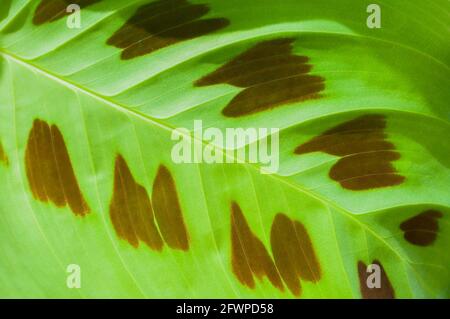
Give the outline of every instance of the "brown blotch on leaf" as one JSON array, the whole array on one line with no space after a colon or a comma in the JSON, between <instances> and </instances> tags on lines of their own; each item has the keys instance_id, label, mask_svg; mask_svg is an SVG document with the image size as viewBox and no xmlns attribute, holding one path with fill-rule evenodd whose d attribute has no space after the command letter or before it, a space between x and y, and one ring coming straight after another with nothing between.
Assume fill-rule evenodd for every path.
<instances>
[{"instance_id":1,"label":"brown blotch on leaf","mask_svg":"<svg viewBox=\"0 0 450 319\"><path fill-rule=\"evenodd\" d=\"M152 250L161 251L163 247L163 242L156 226L152 208L149 197L145 188L136 182L124 158L120 154L115 159L114 182L114 187L113 196L110 205L110 217L117 234L121 238L128 241L133 247L139 247L139 240L145 242Z\"/></svg>"},{"instance_id":2,"label":"brown blotch on leaf","mask_svg":"<svg viewBox=\"0 0 450 319\"><path fill-rule=\"evenodd\" d=\"M196 81L195 86L208 86L223 83L239 87L246 88L232 99L222 112L226 117L238 117L253 114L278 107L287 104L321 97L319 93L325 89L325 81L322 77L309 74L313 65L308 64L309 58L305 56L292 55L292 45L295 39L283 38L260 43L238 56L215 71Z\"/></svg>"},{"instance_id":3,"label":"brown blotch on leaf","mask_svg":"<svg viewBox=\"0 0 450 319\"><path fill-rule=\"evenodd\" d=\"M4 151L1 141L0 142L0 163L4 163L2 164L8 165L9 163L9 161L5 151Z\"/></svg>"},{"instance_id":4,"label":"brown blotch on leaf","mask_svg":"<svg viewBox=\"0 0 450 319\"><path fill-rule=\"evenodd\" d=\"M301 287L300 278L306 281L318 282L321 277L321 271L319 262L316 255L310 238L304 225L297 221L292 220L284 214L277 214L273 222L271 230L271 245L275 263L284 281L292 293L298 297L301 293Z\"/></svg>"},{"instance_id":5,"label":"brown blotch on leaf","mask_svg":"<svg viewBox=\"0 0 450 319\"><path fill-rule=\"evenodd\" d=\"M404 181L404 177L397 174L391 163L392 162L400 158L399 153L390 151L377 151L379 152L366 153L362 153L348 156L341 159L331 168L329 175L334 181L339 181L343 188L353 190L360 190L392 186L400 184Z\"/></svg>"},{"instance_id":6,"label":"brown blotch on leaf","mask_svg":"<svg viewBox=\"0 0 450 319\"><path fill-rule=\"evenodd\" d=\"M229 25L229 21L224 18L218 18L200 19L210 11L209 7L205 4L191 4L186 0L159 0L139 7L133 16L107 40L107 44L123 49L121 56L122 60L127 60L150 53L165 47L214 32L223 28Z\"/></svg>"},{"instance_id":7,"label":"brown blotch on leaf","mask_svg":"<svg viewBox=\"0 0 450 319\"><path fill-rule=\"evenodd\" d=\"M252 232L240 208L237 203L233 202L231 208L231 247L232 253L231 257L232 263L232 270L240 282L250 288L255 288L254 274L260 281L265 275L275 287L281 290L284 290L280 276L272 260L263 244Z\"/></svg>"},{"instance_id":8,"label":"brown blotch on leaf","mask_svg":"<svg viewBox=\"0 0 450 319\"><path fill-rule=\"evenodd\" d=\"M370 288L368 285L367 280L370 275L375 276L374 269L373 267L372 272L367 271L367 265L361 261L359 261L357 266L360 285L361 296L365 299L395 299L395 292L383 267L377 259L372 262L373 265L378 265L380 269L380 288L376 287Z\"/></svg>"},{"instance_id":9,"label":"brown blotch on leaf","mask_svg":"<svg viewBox=\"0 0 450 319\"><path fill-rule=\"evenodd\" d=\"M162 235L165 241L171 248L186 251L189 249L189 241L188 234L183 217L182 212L173 178L170 172L165 166L161 165L158 170L153 186L152 200L155 216Z\"/></svg>"},{"instance_id":10,"label":"brown blotch on leaf","mask_svg":"<svg viewBox=\"0 0 450 319\"><path fill-rule=\"evenodd\" d=\"M42 120L36 119L29 134L25 157L26 172L30 187L34 197L39 200L45 202L51 202L60 207L69 206L75 215L85 216L89 212L89 208L82 195L74 173L68 152L62 134L56 125L51 126Z\"/></svg>"},{"instance_id":11,"label":"brown blotch on leaf","mask_svg":"<svg viewBox=\"0 0 450 319\"><path fill-rule=\"evenodd\" d=\"M79 5L81 9L101 1L102 0L42 0L37 7L33 17L33 24L37 25L41 25L47 22L52 22L62 18L73 13L71 12L67 12L67 7L72 4Z\"/></svg>"},{"instance_id":12,"label":"brown blotch on leaf","mask_svg":"<svg viewBox=\"0 0 450 319\"><path fill-rule=\"evenodd\" d=\"M352 154L380 150L394 150L395 148L393 144L385 140L387 136L384 132L386 125L385 115L371 114L369 115L363 115L355 119L348 121L324 132L324 133L297 147L295 151L296 154L302 154L320 151L333 155L344 156Z\"/></svg>"},{"instance_id":13,"label":"brown blotch on leaf","mask_svg":"<svg viewBox=\"0 0 450 319\"><path fill-rule=\"evenodd\" d=\"M439 229L438 219L442 218L443 214L439 211L430 209L419 214L405 221L400 225L400 229L404 231L404 236L405 240L414 245L421 246L428 246L432 244L436 240Z\"/></svg>"},{"instance_id":14,"label":"brown blotch on leaf","mask_svg":"<svg viewBox=\"0 0 450 319\"><path fill-rule=\"evenodd\" d=\"M299 146L295 150L295 154L299 155L319 151L342 157L331 169L329 175L332 179L340 183L342 187L352 190L362 190L392 186L401 184L405 178L398 174L392 163L400 158L400 154L395 151L395 146L390 142L386 140L387 136L384 132L386 124L385 116L374 114L372 115L364 115L350 121L346 122L326 131L322 134Z\"/></svg>"}]
</instances>

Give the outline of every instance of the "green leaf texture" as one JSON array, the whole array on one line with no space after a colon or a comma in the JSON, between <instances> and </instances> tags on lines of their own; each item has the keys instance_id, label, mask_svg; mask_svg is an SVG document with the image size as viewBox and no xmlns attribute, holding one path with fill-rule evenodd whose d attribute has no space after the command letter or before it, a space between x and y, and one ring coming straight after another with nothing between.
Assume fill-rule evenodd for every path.
<instances>
[{"instance_id":1,"label":"green leaf texture","mask_svg":"<svg viewBox=\"0 0 450 319\"><path fill-rule=\"evenodd\" d=\"M280 0L1 0L0 9L0 297L81 298L450 298L450 89L450 3L445 0L380 0L381 28L368 28L366 7L374 1L358 0ZM176 164L171 158L173 128L185 127L193 134L195 120L202 120L204 128L280 128L280 167L276 174L260 174L260 163ZM381 271L381 289L366 288L366 265L377 264ZM68 28L66 7L73 2L81 7L81 28ZM73 264L81 266L81 289L69 289L67 266ZM213 150L223 155L222 145L213 144ZM197 139L197 146L208 142Z\"/></svg>"}]
</instances>

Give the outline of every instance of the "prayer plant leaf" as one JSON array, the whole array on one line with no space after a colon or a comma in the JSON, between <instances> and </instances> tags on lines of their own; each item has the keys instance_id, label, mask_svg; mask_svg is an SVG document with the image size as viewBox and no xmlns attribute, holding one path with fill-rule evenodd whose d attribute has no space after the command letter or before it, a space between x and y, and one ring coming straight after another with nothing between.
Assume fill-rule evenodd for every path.
<instances>
[{"instance_id":1,"label":"prayer plant leaf","mask_svg":"<svg viewBox=\"0 0 450 319\"><path fill-rule=\"evenodd\" d=\"M356 0L327 1L269 0L1 0L0 9L0 297L115 298L450 298L450 111L450 90L449 2L445 0L377 0L381 14L381 28L368 28L369 6L374 1ZM279 128L279 168L273 174L261 174L262 163L174 163L172 129L185 127L184 134L192 134L195 147L207 146L219 156L230 156L219 140L211 144L203 135L194 134L195 121L202 120L203 130L214 128L226 133L226 128ZM250 137L244 150L259 144L261 137Z\"/></svg>"}]
</instances>

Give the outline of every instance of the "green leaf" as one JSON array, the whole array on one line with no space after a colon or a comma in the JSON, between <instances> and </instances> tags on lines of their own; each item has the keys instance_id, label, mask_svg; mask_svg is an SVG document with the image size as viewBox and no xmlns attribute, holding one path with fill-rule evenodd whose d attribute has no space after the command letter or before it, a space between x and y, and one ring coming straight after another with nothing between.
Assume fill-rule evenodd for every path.
<instances>
[{"instance_id":1,"label":"green leaf","mask_svg":"<svg viewBox=\"0 0 450 319\"><path fill-rule=\"evenodd\" d=\"M450 8L448 0L377 1L381 9L381 28L367 28L368 7L373 1L357 0L326 1L220 0L9 0L0 3L0 297L114 298L118 297L191 298L450 298L450 150L449 73L450 55L448 19ZM227 128L280 128L279 170L269 175L261 162L176 164L172 158L174 128L186 128L196 150L206 146L219 157L237 161L238 154L194 131L200 119L204 130L215 127L225 134ZM80 5L81 28L68 28L75 16L64 11L72 3ZM369 289L369 265L378 270L381 287ZM81 288L73 288L72 264L80 267ZM243 150L249 150L262 139L250 138Z\"/></svg>"}]
</instances>

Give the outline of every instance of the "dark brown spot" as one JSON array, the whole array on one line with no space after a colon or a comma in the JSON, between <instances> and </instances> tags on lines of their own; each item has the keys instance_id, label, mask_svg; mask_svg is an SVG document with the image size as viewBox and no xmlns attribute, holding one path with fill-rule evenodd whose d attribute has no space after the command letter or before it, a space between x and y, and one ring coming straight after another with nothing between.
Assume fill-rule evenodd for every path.
<instances>
[{"instance_id":1,"label":"dark brown spot","mask_svg":"<svg viewBox=\"0 0 450 319\"><path fill-rule=\"evenodd\" d=\"M9 161L7 156L3 148L1 141L0 142L0 163L5 163L3 164L8 165Z\"/></svg>"},{"instance_id":2,"label":"dark brown spot","mask_svg":"<svg viewBox=\"0 0 450 319\"><path fill-rule=\"evenodd\" d=\"M174 181L172 176L168 169L165 166L161 165L158 170L153 186L152 201L157 222L162 235L165 241L171 248L187 251L189 248L189 241L188 234L183 217Z\"/></svg>"},{"instance_id":3,"label":"dark brown spot","mask_svg":"<svg viewBox=\"0 0 450 319\"><path fill-rule=\"evenodd\" d=\"M400 184L404 181L404 177L396 173L396 169L393 167L392 162L400 158L400 154L395 151L395 146L390 142L386 140L387 136L384 132L386 121L384 115L364 115L352 120L344 123L324 132L324 133L299 146L295 150L295 154L302 154L319 151L343 157L331 168L329 175L332 179L339 182L343 188L354 190L362 190L392 186Z\"/></svg>"},{"instance_id":4,"label":"dark brown spot","mask_svg":"<svg viewBox=\"0 0 450 319\"><path fill-rule=\"evenodd\" d=\"M405 177L395 174L395 170L390 162L399 159L400 157L399 153L391 151L378 151L378 152L354 154L340 159L331 169L329 175L333 180L338 181L344 188L352 190L360 190L385 187L401 184Z\"/></svg>"},{"instance_id":5,"label":"dark brown spot","mask_svg":"<svg viewBox=\"0 0 450 319\"><path fill-rule=\"evenodd\" d=\"M102 0L41 0L34 14L33 21L34 25L41 25L47 22L52 22L62 18L71 14L71 12L67 12L67 7L72 4L79 5L81 9L101 1Z\"/></svg>"},{"instance_id":6,"label":"dark brown spot","mask_svg":"<svg viewBox=\"0 0 450 319\"><path fill-rule=\"evenodd\" d=\"M59 207L69 206L75 215L85 216L89 212L89 208L82 195L74 173L68 152L62 135L57 126L53 125L51 127L44 121L36 119L29 134L25 157L26 171L30 187L34 197L39 200L45 202L52 202Z\"/></svg>"},{"instance_id":7,"label":"dark brown spot","mask_svg":"<svg viewBox=\"0 0 450 319\"><path fill-rule=\"evenodd\" d=\"M395 149L394 145L386 140L386 135L384 131L386 124L385 116L374 114L369 115L364 115L352 120L339 125L329 130L307 142L297 147L295 151L296 154L303 154L313 152L322 151L333 155L344 156L352 154L380 150L391 150Z\"/></svg>"},{"instance_id":8,"label":"dark brown spot","mask_svg":"<svg viewBox=\"0 0 450 319\"><path fill-rule=\"evenodd\" d=\"M395 292L383 267L379 261L375 260L371 263L374 265L378 265L380 269L380 286L370 288L367 281L368 277L376 275L376 272L373 268L371 271L367 271L367 265L361 261L358 262L358 273L359 277L360 287L361 294L364 299L395 299Z\"/></svg>"},{"instance_id":9,"label":"dark brown spot","mask_svg":"<svg viewBox=\"0 0 450 319\"><path fill-rule=\"evenodd\" d=\"M241 283L251 288L255 288L255 282L253 276L254 275L260 280L265 276L269 279L272 284L280 290L284 290L280 276L272 260L263 244L252 232L240 208L237 203L233 202L231 208L231 238L232 260L232 268L233 272Z\"/></svg>"},{"instance_id":10,"label":"dark brown spot","mask_svg":"<svg viewBox=\"0 0 450 319\"><path fill-rule=\"evenodd\" d=\"M324 78L308 74L312 70L312 65L307 63L310 59L305 56L297 56L292 54L292 44L295 39L277 39L259 43L210 74L195 82L196 86L205 86L223 83L234 85L245 89L232 99L222 112L226 117L238 117L260 112L287 104L320 97L320 92L325 89Z\"/></svg>"},{"instance_id":11,"label":"dark brown spot","mask_svg":"<svg viewBox=\"0 0 450 319\"><path fill-rule=\"evenodd\" d=\"M208 34L223 28L229 24L229 20L222 18L218 18L200 19L210 11L206 4L191 4L186 0L159 0L139 7L135 14L119 29L108 39L107 44L123 49L121 58L125 60L144 55L174 44Z\"/></svg>"},{"instance_id":12,"label":"dark brown spot","mask_svg":"<svg viewBox=\"0 0 450 319\"><path fill-rule=\"evenodd\" d=\"M409 242L414 245L423 246L429 246L436 240L439 229L438 219L443 216L441 212L434 210L427 210L405 221L400 225L400 229L404 231L404 238Z\"/></svg>"},{"instance_id":13,"label":"dark brown spot","mask_svg":"<svg viewBox=\"0 0 450 319\"><path fill-rule=\"evenodd\" d=\"M122 156L118 155L115 162L114 185L114 191L110 206L110 216L115 229L119 237L127 241L135 247L139 247L139 240L143 241L153 250L161 251L163 247L163 242L155 224L153 212L149 197L144 187L136 183L130 170L126 162Z\"/></svg>"},{"instance_id":14,"label":"dark brown spot","mask_svg":"<svg viewBox=\"0 0 450 319\"><path fill-rule=\"evenodd\" d=\"M297 296L301 294L301 285L299 277L304 280L315 282L319 281L321 277L321 272L320 265L317 258L310 238L305 227L300 222L292 220L284 214L277 214L273 222L271 230L271 245L275 263L284 281L292 293Z\"/></svg>"}]
</instances>

